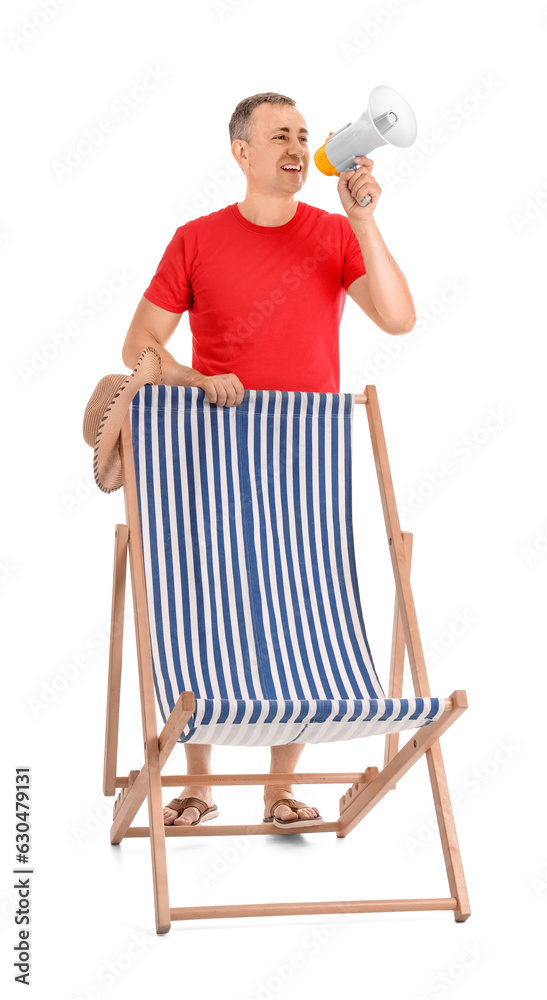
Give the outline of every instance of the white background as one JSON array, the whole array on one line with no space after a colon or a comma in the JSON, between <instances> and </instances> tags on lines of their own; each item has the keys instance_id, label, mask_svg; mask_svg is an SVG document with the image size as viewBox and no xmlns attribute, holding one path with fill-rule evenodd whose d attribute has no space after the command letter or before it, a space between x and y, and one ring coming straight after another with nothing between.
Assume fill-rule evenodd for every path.
<instances>
[{"instance_id":1,"label":"white background","mask_svg":"<svg viewBox=\"0 0 547 1000\"><path fill-rule=\"evenodd\" d=\"M38 997L224 996L230 999L361 994L401 999L527 995L539 970L547 901L544 812L545 598L547 531L544 464L545 236L547 200L544 113L547 6L531 0L517 8L492 1L378 0L372 3L210 2L71 0L45 14L38 0L4 2L1 19L3 128L1 237L4 419L1 605L4 616L0 950L2 983L13 985L14 768L32 767L33 990ZM174 230L192 215L205 214L244 198L243 174L228 174L230 114L243 97L272 89L294 97L309 126L312 153L335 130L362 113L372 86L382 83L399 89L415 110L420 132L412 151L385 147L372 154L382 193L375 218L414 295L420 323L406 338L384 335L348 298L341 328L342 392L376 384L402 527L414 533L411 579L433 694L466 689L470 708L441 740L471 904L471 919L458 925L450 912L176 922L166 937L155 934L148 840L108 844L112 800L102 796L102 765L114 524L125 521L122 492L104 496L92 483L92 454L80 433L84 406L102 374L124 371L120 350L133 313ZM314 837L168 840L171 904L449 895L424 758L348 838ZM364 407L356 408L354 518L361 593L373 655L387 685L394 587ZM119 775L143 764L135 650L129 618L125 651ZM301 766L315 771L383 765L381 739L306 748ZM217 791L223 822L258 821L262 811L260 787ZM215 748L216 770L267 770L270 751ZM61 179L54 166L107 116L115 123L112 131ZM302 201L342 213L334 179L321 176L312 164ZM332 819L344 787L294 789ZM122 118L117 105L152 69L159 84ZM125 274L126 286L98 311L84 312L86 300L106 289L114 271ZM181 363L191 364L190 330L184 315L169 348ZM177 745L167 770L184 771L184 750Z\"/></svg>"}]
</instances>

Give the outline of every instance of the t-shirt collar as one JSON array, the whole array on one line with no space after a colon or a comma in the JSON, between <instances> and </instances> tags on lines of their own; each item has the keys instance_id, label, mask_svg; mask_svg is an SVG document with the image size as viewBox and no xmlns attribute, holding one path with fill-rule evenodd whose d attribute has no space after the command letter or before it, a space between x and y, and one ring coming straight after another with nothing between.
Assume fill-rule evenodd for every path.
<instances>
[{"instance_id":1,"label":"t-shirt collar","mask_svg":"<svg viewBox=\"0 0 547 1000\"><path fill-rule=\"evenodd\" d=\"M292 219L280 226L262 226L252 223L243 216L239 208L237 203L228 206L235 220L243 227L252 232L262 235L273 235L284 234L290 231L301 223L305 209L304 203L298 202L296 211Z\"/></svg>"}]
</instances>

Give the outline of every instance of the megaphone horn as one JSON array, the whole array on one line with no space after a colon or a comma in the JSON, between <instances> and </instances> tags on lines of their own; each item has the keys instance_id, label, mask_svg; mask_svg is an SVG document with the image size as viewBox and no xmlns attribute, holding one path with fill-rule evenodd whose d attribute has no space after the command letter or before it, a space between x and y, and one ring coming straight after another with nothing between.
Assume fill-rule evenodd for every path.
<instances>
[{"instance_id":1,"label":"megaphone horn","mask_svg":"<svg viewBox=\"0 0 547 1000\"><path fill-rule=\"evenodd\" d=\"M414 114L407 101L395 89L385 86L377 86L370 93L368 107L355 121L330 134L323 145L314 153L314 161L319 170L326 175L339 175L341 171L357 169L353 157L360 155L367 155L374 149L387 144L403 148L410 146L415 140L417 133L417 124ZM364 206L371 200L368 195L357 204Z\"/></svg>"}]
</instances>

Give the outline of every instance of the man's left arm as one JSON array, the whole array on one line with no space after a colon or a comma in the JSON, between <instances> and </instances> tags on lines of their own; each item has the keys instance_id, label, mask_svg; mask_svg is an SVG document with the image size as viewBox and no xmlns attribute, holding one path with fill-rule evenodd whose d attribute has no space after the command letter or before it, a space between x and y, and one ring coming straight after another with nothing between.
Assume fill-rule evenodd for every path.
<instances>
[{"instance_id":1,"label":"man's left arm","mask_svg":"<svg viewBox=\"0 0 547 1000\"><path fill-rule=\"evenodd\" d=\"M360 169L353 171L341 171L338 186L340 198L360 247L367 274L358 277L348 288L348 294L380 329L391 334L402 334L410 332L416 323L416 315L413 299L404 275L389 252L373 217L373 213L382 190L371 174L373 162L369 157L364 156L355 158ZM366 207L358 204L367 194L372 197Z\"/></svg>"}]
</instances>

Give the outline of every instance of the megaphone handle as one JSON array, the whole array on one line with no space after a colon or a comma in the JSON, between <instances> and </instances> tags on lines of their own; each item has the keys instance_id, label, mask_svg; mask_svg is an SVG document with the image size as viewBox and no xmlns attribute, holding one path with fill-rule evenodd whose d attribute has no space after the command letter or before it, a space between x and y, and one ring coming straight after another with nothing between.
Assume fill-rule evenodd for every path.
<instances>
[{"instance_id":1,"label":"megaphone handle","mask_svg":"<svg viewBox=\"0 0 547 1000\"><path fill-rule=\"evenodd\" d=\"M371 200L371 199L370 195L366 195L364 199L358 201L358 203L361 207L365 207ZM356 167L355 168L351 168L349 169L357 170L358 168Z\"/></svg>"}]
</instances>

